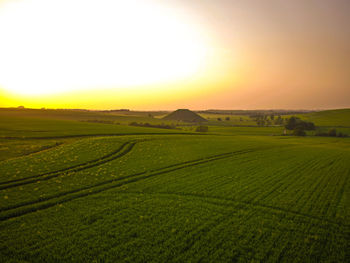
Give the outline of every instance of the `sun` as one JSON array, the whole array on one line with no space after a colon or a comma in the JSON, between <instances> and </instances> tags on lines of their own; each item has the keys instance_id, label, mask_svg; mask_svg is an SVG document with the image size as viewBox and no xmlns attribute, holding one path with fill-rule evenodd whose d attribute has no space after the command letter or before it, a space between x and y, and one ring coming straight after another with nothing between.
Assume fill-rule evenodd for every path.
<instances>
[{"instance_id":1,"label":"sun","mask_svg":"<svg viewBox=\"0 0 350 263\"><path fill-rule=\"evenodd\" d=\"M25 95L37 95L52 94L83 89L110 88L127 89L131 87L148 87L153 84L174 81L192 76L201 70L206 63L209 47L205 36L198 25L183 13L176 9L163 6L159 2L142 0L115 1L109 0L63 0L57 1L45 0L4 1L0 5L0 85L10 92Z\"/></svg>"}]
</instances>

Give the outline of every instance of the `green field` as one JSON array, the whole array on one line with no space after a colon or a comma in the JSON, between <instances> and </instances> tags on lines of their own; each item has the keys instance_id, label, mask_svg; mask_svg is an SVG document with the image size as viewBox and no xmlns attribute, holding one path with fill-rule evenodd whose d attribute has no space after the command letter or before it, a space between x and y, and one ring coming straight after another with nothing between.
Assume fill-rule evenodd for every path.
<instances>
[{"instance_id":1,"label":"green field","mask_svg":"<svg viewBox=\"0 0 350 263\"><path fill-rule=\"evenodd\" d=\"M161 121L146 114L121 116L102 113L29 111L0 110L0 262L263 262L350 262L350 138L282 136L283 127L226 127L210 121L208 133L194 133L195 126L185 125L179 129L167 129L136 127L125 125L139 117L144 122ZM350 129L350 110L340 110L336 113L318 112L305 114L301 117L312 121L322 129L333 127ZM113 124L85 122L89 120L113 119ZM238 121L236 117L229 121Z\"/></svg>"},{"instance_id":2,"label":"green field","mask_svg":"<svg viewBox=\"0 0 350 263\"><path fill-rule=\"evenodd\" d=\"M316 125L323 126L344 127L350 127L350 109L341 109L339 110L330 110L317 112L307 113L309 114L300 115L301 118L314 122Z\"/></svg>"}]
</instances>

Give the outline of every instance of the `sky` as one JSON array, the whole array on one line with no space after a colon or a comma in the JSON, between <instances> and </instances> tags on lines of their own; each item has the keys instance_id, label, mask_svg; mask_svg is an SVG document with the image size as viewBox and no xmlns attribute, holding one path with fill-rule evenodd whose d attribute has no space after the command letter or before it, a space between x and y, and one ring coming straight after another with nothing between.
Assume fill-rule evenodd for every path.
<instances>
[{"instance_id":1,"label":"sky","mask_svg":"<svg viewBox=\"0 0 350 263\"><path fill-rule=\"evenodd\" d=\"M350 107L350 4L349 0L234 0L167 0L122 0L0 0L0 107L16 107L20 105L27 107L104 109L169 110L180 108L201 109L321 109Z\"/></svg>"}]
</instances>

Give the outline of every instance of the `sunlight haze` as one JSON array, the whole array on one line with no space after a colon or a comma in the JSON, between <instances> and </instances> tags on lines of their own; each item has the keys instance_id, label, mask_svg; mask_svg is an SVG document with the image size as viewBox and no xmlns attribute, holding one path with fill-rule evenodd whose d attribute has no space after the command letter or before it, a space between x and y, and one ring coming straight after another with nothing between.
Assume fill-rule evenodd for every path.
<instances>
[{"instance_id":1,"label":"sunlight haze","mask_svg":"<svg viewBox=\"0 0 350 263\"><path fill-rule=\"evenodd\" d=\"M65 0L61 1L43 0L0 0L0 107L24 105L31 107L111 109L118 108L147 109L173 109L181 107L191 107L196 109L215 108L231 109L240 108L318 108L349 107L350 38L348 13L350 9L347 1L275 1L263 2L254 0L246 1L218 1L176 0L168 1L146 0L117 1L107 0Z\"/></svg>"}]
</instances>

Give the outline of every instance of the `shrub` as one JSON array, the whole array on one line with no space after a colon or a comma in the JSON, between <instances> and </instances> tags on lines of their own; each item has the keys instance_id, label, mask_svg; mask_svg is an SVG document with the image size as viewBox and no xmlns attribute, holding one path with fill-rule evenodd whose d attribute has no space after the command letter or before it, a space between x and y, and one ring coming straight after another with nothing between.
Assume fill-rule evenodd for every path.
<instances>
[{"instance_id":1,"label":"shrub","mask_svg":"<svg viewBox=\"0 0 350 263\"><path fill-rule=\"evenodd\" d=\"M300 128L297 128L293 130L293 135L298 136L305 136L306 134L306 132L304 130Z\"/></svg>"},{"instance_id":2,"label":"shrub","mask_svg":"<svg viewBox=\"0 0 350 263\"><path fill-rule=\"evenodd\" d=\"M129 123L130 126L145 127L159 128L166 129L176 129L176 126L173 124L169 125L162 123L163 124L158 124L142 123L133 122Z\"/></svg>"},{"instance_id":3,"label":"shrub","mask_svg":"<svg viewBox=\"0 0 350 263\"><path fill-rule=\"evenodd\" d=\"M338 136L337 135L336 129L333 128L328 131L328 136L334 137Z\"/></svg>"},{"instance_id":4,"label":"shrub","mask_svg":"<svg viewBox=\"0 0 350 263\"><path fill-rule=\"evenodd\" d=\"M195 131L198 132L208 132L208 126L204 126L200 125L202 126L198 126Z\"/></svg>"},{"instance_id":5,"label":"shrub","mask_svg":"<svg viewBox=\"0 0 350 263\"><path fill-rule=\"evenodd\" d=\"M320 131L316 132L315 136L323 136L328 137L326 136L333 137L348 137L348 135L341 132L337 132L335 128L331 128L333 129L328 130L328 132L324 132Z\"/></svg>"},{"instance_id":6,"label":"shrub","mask_svg":"<svg viewBox=\"0 0 350 263\"><path fill-rule=\"evenodd\" d=\"M328 134L326 132L318 131L315 133L315 136L328 136Z\"/></svg>"}]
</instances>

